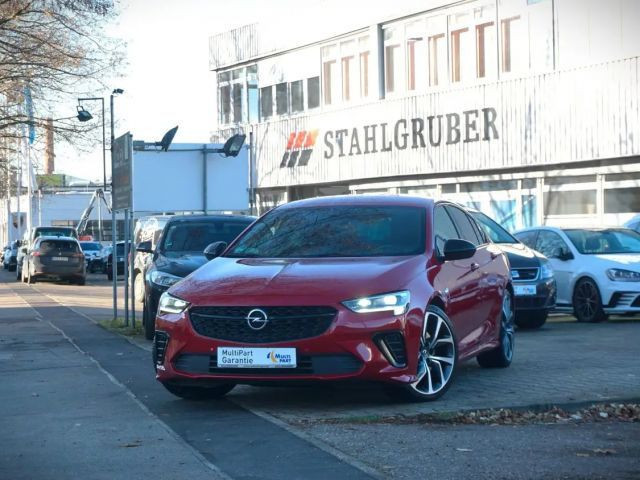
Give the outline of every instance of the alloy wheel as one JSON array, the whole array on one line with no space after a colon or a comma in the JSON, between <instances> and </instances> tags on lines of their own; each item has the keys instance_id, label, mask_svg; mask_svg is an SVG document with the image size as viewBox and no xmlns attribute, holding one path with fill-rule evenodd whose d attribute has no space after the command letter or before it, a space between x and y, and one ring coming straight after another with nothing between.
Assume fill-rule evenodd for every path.
<instances>
[{"instance_id":1,"label":"alloy wheel","mask_svg":"<svg viewBox=\"0 0 640 480\"><path fill-rule=\"evenodd\" d=\"M575 306L580 316L586 319L590 319L594 316L598 306L598 294L592 282L584 281L578 287L575 296Z\"/></svg>"},{"instance_id":2,"label":"alloy wheel","mask_svg":"<svg viewBox=\"0 0 640 480\"><path fill-rule=\"evenodd\" d=\"M501 343L505 359L511 360L513 355L514 339L514 316L512 295L507 291L504 296L502 308Z\"/></svg>"},{"instance_id":3,"label":"alloy wheel","mask_svg":"<svg viewBox=\"0 0 640 480\"><path fill-rule=\"evenodd\" d=\"M419 393L425 395L435 395L447 385L451 378L454 370L456 359L456 353L454 339L448 323L438 314L431 312L427 312L424 319L420 345L417 373L417 379L411 386Z\"/></svg>"}]
</instances>

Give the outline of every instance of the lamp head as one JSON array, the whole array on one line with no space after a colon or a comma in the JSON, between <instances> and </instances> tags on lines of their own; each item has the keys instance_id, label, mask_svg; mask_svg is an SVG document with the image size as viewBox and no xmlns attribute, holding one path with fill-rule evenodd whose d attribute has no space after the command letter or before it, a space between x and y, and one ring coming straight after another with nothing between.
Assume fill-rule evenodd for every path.
<instances>
[{"instance_id":1,"label":"lamp head","mask_svg":"<svg viewBox=\"0 0 640 480\"><path fill-rule=\"evenodd\" d=\"M78 112L76 117L79 121L84 123L85 122L90 121L93 117L90 113L81 106L79 105L77 108L77 112Z\"/></svg>"}]
</instances>

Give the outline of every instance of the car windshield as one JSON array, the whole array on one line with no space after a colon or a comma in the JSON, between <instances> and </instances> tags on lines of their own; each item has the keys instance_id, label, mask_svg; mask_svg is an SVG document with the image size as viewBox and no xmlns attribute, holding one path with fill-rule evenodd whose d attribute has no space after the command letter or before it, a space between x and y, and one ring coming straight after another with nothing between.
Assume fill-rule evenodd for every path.
<instances>
[{"instance_id":1,"label":"car windshield","mask_svg":"<svg viewBox=\"0 0 640 480\"><path fill-rule=\"evenodd\" d=\"M472 212L470 213L494 243L510 244L521 243L505 229L496 222L483 213L477 212Z\"/></svg>"},{"instance_id":2,"label":"car windshield","mask_svg":"<svg viewBox=\"0 0 640 480\"><path fill-rule=\"evenodd\" d=\"M328 207L291 208L275 209L255 223L251 228L225 256L243 258L249 257L266 258L351 257L403 256L419 254L425 252L425 212L424 208L396 206L332 206Z\"/></svg>"},{"instance_id":3,"label":"car windshield","mask_svg":"<svg viewBox=\"0 0 640 480\"><path fill-rule=\"evenodd\" d=\"M633 253L640 253L640 234L634 231L626 229L606 229L600 230L578 229L565 229L564 231L570 240L581 254L610 254Z\"/></svg>"},{"instance_id":4,"label":"car windshield","mask_svg":"<svg viewBox=\"0 0 640 480\"><path fill-rule=\"evenodd\" d=\"M61 252L68 253L78 253L78 245L74 242L70 241L56 240L43 240L40 244L39 249L41 253L45 255L50 254Z\"/></svg>"},{"instance_id":5,"label":"car windshield","mask_svg":"<svg viewBox=\"0 0 640 480\"><path fill-rule=\"evenodd\" d=\"M202 253L208 245L215 242L222 241L229 243L235 239L251 222L251 220L237 219L232 220L222 219L210 219L212 220L192 221L180 221L172 222L168 227L163 242L161 250L166 253L174 253L197 252Z\"/></svg>"},{"instance_id":6,"label":"car windshield","mask_svg":"<svg viewBox=\"0 0 640 480\"><path fill-rule=\"evenodd\" d=\"M100 251L102 248L101 244L96 242L81 242L81 246L83 251Z\"/></svg>"}]
</instances>

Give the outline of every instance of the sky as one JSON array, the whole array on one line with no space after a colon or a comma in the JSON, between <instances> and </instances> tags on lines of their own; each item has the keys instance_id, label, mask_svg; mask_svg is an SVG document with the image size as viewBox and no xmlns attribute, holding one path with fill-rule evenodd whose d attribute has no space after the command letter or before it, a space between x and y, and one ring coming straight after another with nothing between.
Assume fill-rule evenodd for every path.
<instances>
[{"instance_id":1,"label":"sky","mask_svg":"<svg viewBox=\"0 0 640 480\"><path fill-rule=\"evenodd\" d=\"M292 0L120 0L118 4L121 12L116 23L109 28L109 34L124 39L127 43L127 61L124 78L114 79L112 88L122 88L125 94L115 97L116 137L130 130L136 140L157 141L172 127L180 125L174 142L204 143L208 141L215 117L214 104L213 73L208 70L208 40L210 35L283 14L300 2ZM56 147L56 171L91 180L102 179L102 145L97 145L96 150L88 154L61 145ZM87 110L98 108L98 103L86 105ZM110 91L104 92L107 110Z\"/></svg>"}]
</instances>

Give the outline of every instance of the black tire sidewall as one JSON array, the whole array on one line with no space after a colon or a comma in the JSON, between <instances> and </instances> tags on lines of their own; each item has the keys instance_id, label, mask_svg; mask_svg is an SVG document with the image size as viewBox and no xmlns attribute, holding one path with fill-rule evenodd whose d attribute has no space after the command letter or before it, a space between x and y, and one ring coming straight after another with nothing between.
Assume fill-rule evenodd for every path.
<instances>
[{"instance_id":1,"label":"black tire sidewall","mask_svg":"<svg viewBox=\"0 0 640 480\"><path fill-rule=\"evenodd\" d=\"M602 298L600 293L599 288L596 282L589 278L581 278L576 284L574 288L573 297L573 305L574 315L579 322L590 323L594 323L598 322L603 321L606 317L603 310ZM593 317L589 319L581 318L578 314L578 310L576 307L576 295L579 287L585 283L591 283L596 292L597 298L597 306L594 313Z\"/></svg>"}]
</instances>

